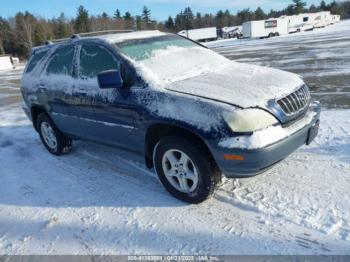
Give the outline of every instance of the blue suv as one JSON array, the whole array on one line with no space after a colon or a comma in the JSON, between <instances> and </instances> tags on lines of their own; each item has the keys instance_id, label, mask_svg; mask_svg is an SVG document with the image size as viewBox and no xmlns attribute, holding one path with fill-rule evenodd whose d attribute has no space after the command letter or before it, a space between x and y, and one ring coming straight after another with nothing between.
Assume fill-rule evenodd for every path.
<instances>
[{"instance_id":1,"label":"blue suv","mask_svg":"<svg viewBox=\"0 0 350 262\"><path fill-rule=\"evenodd\" d=\"M24 109L47 150L56 156L69 152L75 139L83 139L120 147L143 155L148 168L155 168L161 182L168 191L178 199L192 203L200 203L211 195L220 183L222 174L234 178L243 178L259 174L285 158L302 145L311 143L317 134L319 124L320 106L311 99L309 89L298 75L274 69L244 64L231 61L197 43L174 34L168 34L157 31L126 32L89 35L76 35L69 39L34 48L23 75L21 89L25 103Z\"/></svg>"}]
</instances>

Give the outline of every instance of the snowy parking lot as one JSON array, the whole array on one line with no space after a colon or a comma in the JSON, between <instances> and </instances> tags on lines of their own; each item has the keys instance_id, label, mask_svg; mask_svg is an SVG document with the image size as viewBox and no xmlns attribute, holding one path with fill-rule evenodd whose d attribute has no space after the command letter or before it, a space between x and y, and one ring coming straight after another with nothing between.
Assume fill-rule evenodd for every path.
<instances>
[{"instance_id":1,"label":"snowy parking lot","mask_svg":"<svg viewBox=\"0 0 350 262\"><path fill-rule=\"evenodd\" d=\"M226 40L207 43L209 47L225 56L238 62L250 63L258 65L267 66L289 71L303 76L306 82L312 90L314 96L322 102L323 106L350 109L350 23L350 19L334 25L324 28L315 30L311 32L306 32L282 36L278 38L250 40L246 39L238 40Z\"/></svg>"},{"instance_id":2,"label":"snowy parking lot","mask_svg":"<svg viewBox=\"0 0 350 262\"><path fill-rule=\"evenodd\" d=\"M210 254L214 255L233 254L350 254L350 115L349 92L349 48L344 44L349 43L350 22L344 22L335 26L333 41L326 30L303 33L293 38L286 37L248 42L241 45L236 41L215 42L211 47L229 57L239 61L273 66L292 71L293 58L303 68L300 72L311 85L315 98L320 97L324 106L319 135L311 146L304 146L271 170L254 178L230 180L224 179L223 184L211 199L199 205L189 205L176 200L167 193L152 170L145 169L141 157L117 149L86 142L75 142L73 152L62 157L55 157L47 153L38 136L22 111L19 87L22 69L0 72L0 254ZM343 48L342 55L331 55L332 64L305 61L313 54L320 59L330 52L340 53L329 46L333 44ZM310 42L310 50L300 53L299 61L295 42L298 37L300 44ZM317 63L322 70L315 68Z\"/></svg>"}]
</instances>

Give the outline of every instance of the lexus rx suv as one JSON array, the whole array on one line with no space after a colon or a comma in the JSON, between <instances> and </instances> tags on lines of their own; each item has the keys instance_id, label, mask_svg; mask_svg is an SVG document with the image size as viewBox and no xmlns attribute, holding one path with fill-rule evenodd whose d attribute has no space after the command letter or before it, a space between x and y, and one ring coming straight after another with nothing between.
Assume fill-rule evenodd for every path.
<instances>
[{"instance_id":1,"label":"lexus rx suv","mask_svg":"<svg viewBox=\"0 0 350 262\"><path fill-rule=\"evenodd\" d=\"M154 168L162 184L175 198L192 203L199 203L208 198L220 184L222 174L231 178L243 178L260 174L280 161L304 144L310 144L317 134L319 124L320 106L311 99L308 87L299 76L280 70L233 62L197 43L174 34L168 34L157 31L136 32L83 36L76 35L70 39L34 48L23 75L21 89L25 103L24 109L47 150L51 153L58 156L69 152L75 139L88 140L123 148L142 155L148 168Z\"/></svg>"}]
</instances>

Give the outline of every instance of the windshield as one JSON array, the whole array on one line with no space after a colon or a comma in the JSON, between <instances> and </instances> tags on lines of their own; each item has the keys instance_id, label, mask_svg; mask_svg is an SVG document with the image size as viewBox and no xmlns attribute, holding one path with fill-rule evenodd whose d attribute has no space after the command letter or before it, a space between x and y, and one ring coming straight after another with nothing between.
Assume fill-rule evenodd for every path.
<instances>
[{"instance_id":1,"label":"windshield","mask_svg":"<svg viewBox=\"0 0 350 262\"><path fill-rule=\"evenodd\" d=\"M176 35L168 35L164 36L142 39L135 40L131 40L124 42L116 44L122 51L125 54L131 58L137 61L145 60L150 57L155 50L162 50L166 49L171 46L180 47L198 47L199 45L193 42Z\"/></svg>"},{"instance_id":2,"label":"windshield","mask_svg":"<svg viewBox=\"0 0 350 262\"><path fill-rule=\"evenodd\" d=\"M130 40L115 44L120 48L121 52L132 60L141 70L145 77L152 77L152 80L169 82L183 79L200 74L211 69L214 69L228 60L222 56L178 35L166 35L164 36L142 39Z\"/></svg>"}]
</instances>

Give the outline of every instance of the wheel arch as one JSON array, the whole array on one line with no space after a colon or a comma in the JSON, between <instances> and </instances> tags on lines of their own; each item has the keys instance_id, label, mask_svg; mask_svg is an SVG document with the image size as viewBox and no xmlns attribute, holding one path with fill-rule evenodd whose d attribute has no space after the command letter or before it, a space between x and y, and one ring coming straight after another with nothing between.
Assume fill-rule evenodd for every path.
<instances>
[{"instance_id":1,"label":"wheel arch","mask_svg":"<svg viewBox=\"0 0 350 262\"><path fill-rule=\"evenodd\" d=\"M32 105L30 110L31 114L32 122L34 127L36 131L38 131L37 128L37 124L36 126L38 117L41 113L43 113L47 114L46 110L41 106L37 105Z\"/></svg>"},{"instance_id":2,"label":"wheel arch","mask_svg":"<svg viewBox=\"0 0 350 262\"><path fill-rule=\"evenodd\" d=\"M166 124L162 123L163 124L154 124L150 126L147 130L145 137L145 162L147 167L151 169L154 165L153 160L153 152L155 147L161 138L167 136L178 136L186 138L192 141L200 146L204 152L208 154L212 160L212 163L216 164L215 160L212 155L210 150L206 143L205 143L203 138L191 131L185 128L170 124Z\"/></svg>"}]
</instances>

